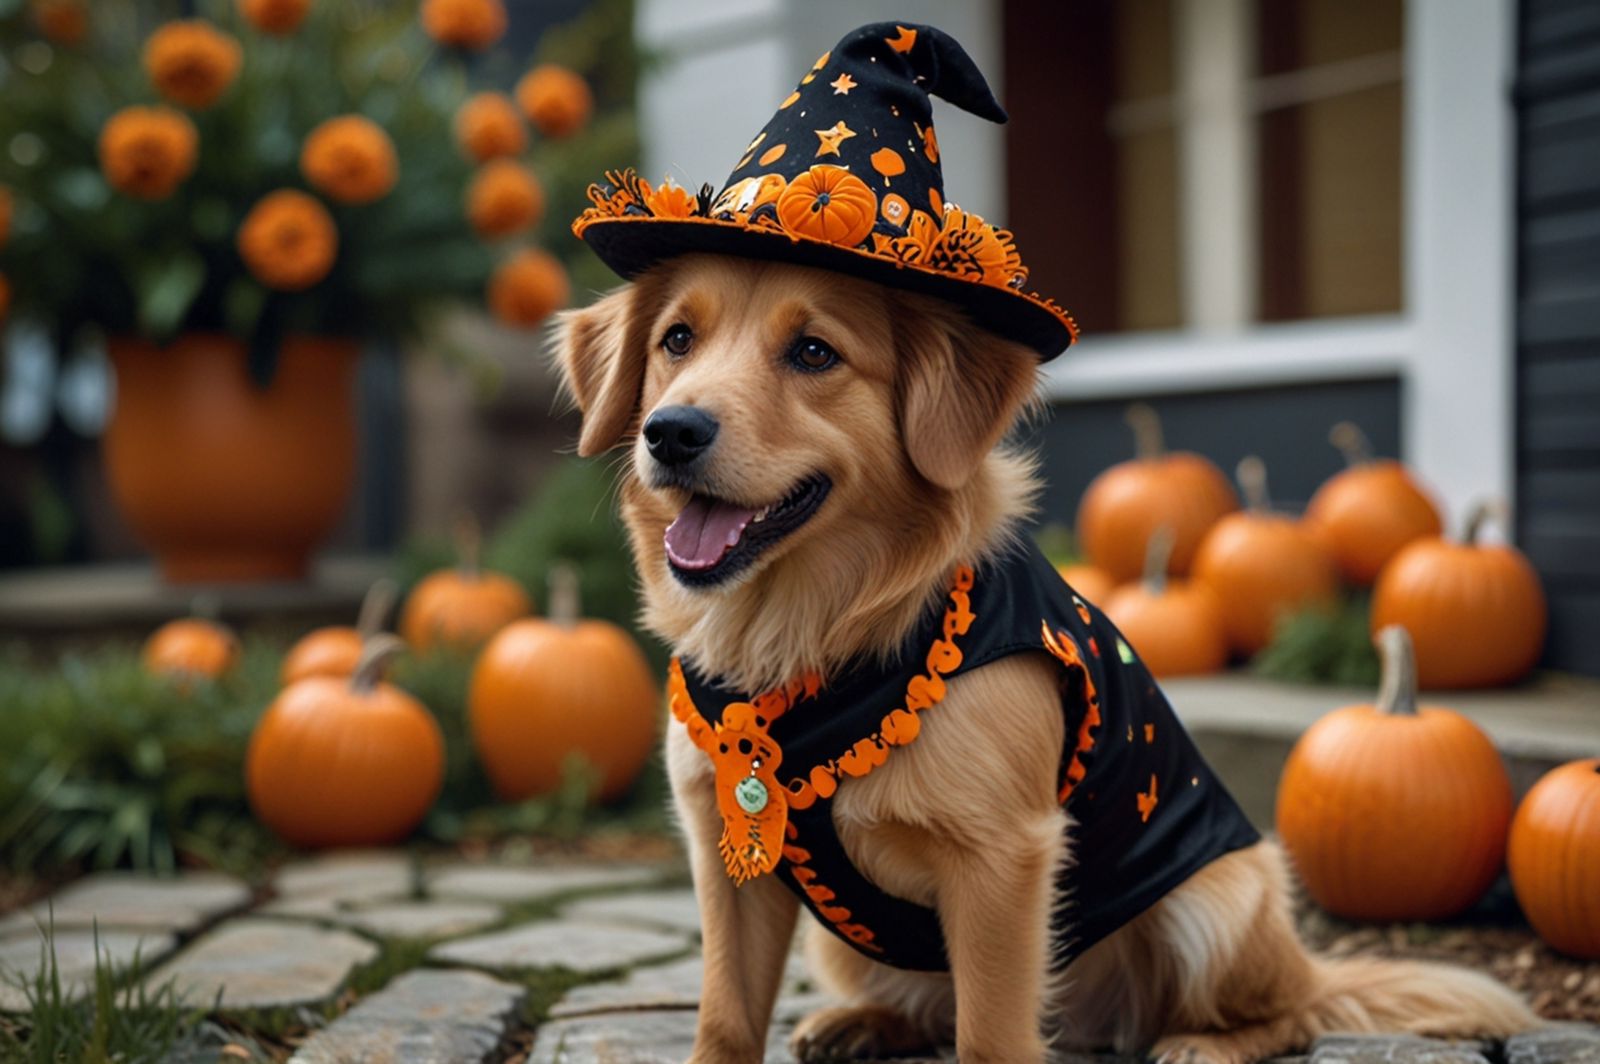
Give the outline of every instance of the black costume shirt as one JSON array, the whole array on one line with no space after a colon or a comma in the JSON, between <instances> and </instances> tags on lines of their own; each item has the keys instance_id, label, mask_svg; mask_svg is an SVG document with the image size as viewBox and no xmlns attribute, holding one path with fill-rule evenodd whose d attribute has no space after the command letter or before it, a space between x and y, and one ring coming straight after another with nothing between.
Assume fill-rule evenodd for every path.
<instances>
[{"instance_id":1,"label":"black costume shirt","mask_svg":"<svg viewBox=\"0 0 1600 1064\"><path fill-rule=\"evenodd\" d=\"M1144 665L1106 618L1076 595L1039 551L1030 545L976 569L958 570L947 599L915 629L890 667L865 664L846 670L825 687L812 677L750 699L700 674L691 661L674 662L671 677L672 711L717 765L719 801L726 825L722 851L736 882L774 869L824 925L869 957L900 968L943 971L949 967L940 923L934 910L884 892L853 866L834 828L829 802L841 780L868 774L917 737L923 712L940 713L946 680L1011 655L1044 652L1059 663L1066 739L1059 776L1059 796L1069 814L1073 860L1062 874L1061 907L1055 916L1055 961L1059 968L1137 916L1207 864L1260 838L1208 767Z\"/></svg>"}]
</instances>

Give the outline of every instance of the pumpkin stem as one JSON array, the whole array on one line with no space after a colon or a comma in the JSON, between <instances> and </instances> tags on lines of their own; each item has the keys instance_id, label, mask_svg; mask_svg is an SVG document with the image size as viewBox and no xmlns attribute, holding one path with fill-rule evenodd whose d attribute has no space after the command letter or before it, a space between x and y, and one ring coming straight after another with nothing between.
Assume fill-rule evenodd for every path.
<instances>
[{"instance_id":1,"label":"pumpkin stem","mask_svg":"<svg viewBox=\"0 0 1600 1064\"><path fill-rule=\"evenodd\" d=\"M356 625L359 634L364 642L382 630L396 600L398 587L395 581L386 577L377 580L370 586L361 604Z\"/></svg>"},{"instance_id":2,"label":"pumpkin stem","mask_svg":"<svg viewBox=\"0 0 1600 1064\"><path fill-rule=\"evenodd\" d=\"M576 626L581 616L580 580L577 568L569 562L559 561L551 565L547 579L550 591L550 603L549 616L552 622L563 628L569 629Z\"/></svg>"},{"instance_id":3,"label":"pumpkin stem","mask_svg":"<svg viewBox=\"0 0 1600 1064\"><path fill-rule=\"evenodd\" d=\"M1408 630L1400 625L1389 625L1379 631L1374 640L1380 656L1381 676L1377 707L1383 714L1413 716L1417 714L1417 680L1412 642Z\"/></svg>"},{"instance_id":4,"label":"pumpkin stem","mask_svg":"<svg viewBox=\"0 0 1600 1064\"><path fill-rule=\"evenodd\" d=\"M1483 527L1491 517L1505 528L1509 528L1510 522L1509 508L1503 500L1495 499L1485 499L1475 504L1469 513L1462 536L1463 543L1476 546Z\"/></svg>"},{"instance_id":5,"label":"pumpkin stem","mask_svg":"<svg viewBox=\"0 0 1600 1064\"><path fill-rule=\"evenodd\" d=\"M393 634L379 633L366 640L359 660L350 680L350 691L362 695L368 694L376 687L392 658L405 649L405 643Z\"/></svg>"},{"instance_id":6,"label":"pumpkin stem","mask_svg":"<svg viewBox=\"0 0 1600 1064\"><path fill-rule=\"evenodd\" d=\"M480 574L482 536L481 527L475 516L469 512L463 512L456 517L453 528L453 537L458 558L458 567L463 576L471 580L476 580Z\"/></svg>"},{"instance_id":7,"label":"pumpkin stem","mask_svg":"<svg viewBox=\"0 0 1600 1064\"><path fill-rule=\"evenodd\" d=\"M1270 500L1267 483L1267 471L1262 459L1254 454L1241 459L1236 468L1236 477L1243 491L1249 510L1259 513L1266 513L1270 508Z\"/></svg>"},{"instance_id":8,"label":"pumpkin stem","mask_svg":"<svg viewBox=\"0 0 1600 1064\"><path fill-rule=\"evenodd\" d=\"M1165 454L1164 438L1160 418L1156 411L1149 404L1138 402L1129 405L1124 414L1124 420L1134 432L1136 445L1136 455L1141 460L1157 459Z\"/></svg>"},{"instance_id":9,"label":"pumpkin stem","mask_svg":"<svg viewBox=\"0 0 1600 1064\"><path fill-rule=\"evenodd\" d=\"M1371 463L1374 458L1370 441L1358 425L1350 421L1342 421L1332 426L1329 435L1329 440L1343 455L1349 468L1353 468Z\"/></svg>"},{"instance_id":10,"label":"pumpkin stem","mask_svg":"<svg viewBox=\"0 0 1600 1064\"><path fill-rule=\"evenodd\" d=\"M1160 596L1166 591L1168 563L1176 540L1172 526L1163 524L1150 535L1147 545L1143 577L1143 587L1150 596Z\"/></svg>"}]
</instances>

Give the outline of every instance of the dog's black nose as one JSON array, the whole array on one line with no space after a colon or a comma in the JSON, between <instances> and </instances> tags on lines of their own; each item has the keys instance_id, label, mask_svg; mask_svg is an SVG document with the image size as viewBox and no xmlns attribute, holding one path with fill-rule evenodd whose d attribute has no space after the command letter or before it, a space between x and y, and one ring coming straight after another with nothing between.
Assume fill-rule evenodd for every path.
<instances>
[{"instance_id":1,"label":"dog's black nose","mask_svg":"<svg viewBox=\"0 0 1600 1064\"><path fill-rule=\"evenodd\" d=\"M644 423L643 432L649 453L656 460L666 466L686 465L699 457L711 446L719 430L719 424L715 418L696 406L678 405L658 409Z\"/></svg>"}]
</instances>

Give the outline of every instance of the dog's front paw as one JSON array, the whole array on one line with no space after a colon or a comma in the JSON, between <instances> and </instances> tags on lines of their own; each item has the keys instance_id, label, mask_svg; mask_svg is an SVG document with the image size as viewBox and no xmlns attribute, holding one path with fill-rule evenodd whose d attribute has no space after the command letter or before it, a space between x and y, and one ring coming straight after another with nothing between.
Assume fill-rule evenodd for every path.
<instances>
[{"instance_id":1,"label":"dog's front paw","mask_svg":"<svg viewBox=\"0 0 1600 1064\"><path fill-rule=\"evenodd\" d=\"M893 1010L876 1006L844 1006L823 1009L809 1015L798 1024L790 1039L790 1049L802 1064L832 1064L836 1062L909 1055L933 1049L930 1039L909 1020Z\"/></svg>"},{"instance_id":2,"label":"dog's front paw","mask_svg":"<svg viewBox=\"0 0 1600 1064\"><path fill-rule=\"evenodd\" d=\"M1192 1034L1167 1037L1158 1041L1151 1051L1150 1058L1157 1064L1250 1064L1252 1058L1242 1052L1239 1046L1227 1035Z\"/></svg>"}]
</instances>

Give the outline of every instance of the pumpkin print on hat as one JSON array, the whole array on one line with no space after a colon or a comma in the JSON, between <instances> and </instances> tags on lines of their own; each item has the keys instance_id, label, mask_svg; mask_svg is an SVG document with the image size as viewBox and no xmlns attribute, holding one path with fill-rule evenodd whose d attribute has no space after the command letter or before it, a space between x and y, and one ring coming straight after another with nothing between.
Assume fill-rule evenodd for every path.
<instances>
[{"instance_id":1,"label":"pumpkin print on hat","mask_svg":"<svg viewBox=\"0 0 1600 1064\"><path fill-rule=\"evenodd\" d=\"M591 206L573 223L573 231L611 268L627 279L677 255L699 252L781 261L831 270L945 300L964 309L979 327L1033 348L1043 360L1055 357L1076 339L1076 323L1058 303L1027 288L1028 273L1011 231L947 203L930 98L935 96L989 121L1004 123L1007 117L976 65L956 41L932 26L887 22L860 26L817 60L748 145L720 189L706 184L693 199L691 213L657 211L649 184L631 170L613 171L588 189Z\"/></svg>"}]
</instances>

